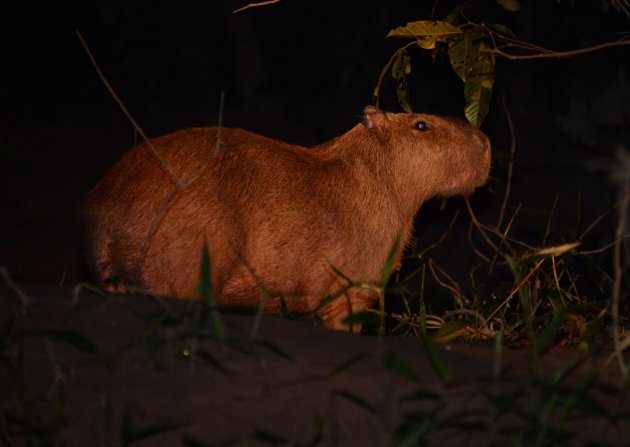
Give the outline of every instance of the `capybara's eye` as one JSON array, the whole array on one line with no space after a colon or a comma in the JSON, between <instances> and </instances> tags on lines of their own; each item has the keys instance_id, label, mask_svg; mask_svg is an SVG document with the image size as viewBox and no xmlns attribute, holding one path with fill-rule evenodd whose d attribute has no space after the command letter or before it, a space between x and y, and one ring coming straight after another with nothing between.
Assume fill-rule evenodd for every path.
<instances>
[{"instance_id":1,"label":"capybara's eye","mask_svg":"<svg viewBox=\"0 0 630 447\"><path fill-rule=\"evenodd\" d=\"M427 129L428 128L427 124L423 121L419 121L414 124L414 128L418 130L423 131Z\"/></svg>"}]
</instances>

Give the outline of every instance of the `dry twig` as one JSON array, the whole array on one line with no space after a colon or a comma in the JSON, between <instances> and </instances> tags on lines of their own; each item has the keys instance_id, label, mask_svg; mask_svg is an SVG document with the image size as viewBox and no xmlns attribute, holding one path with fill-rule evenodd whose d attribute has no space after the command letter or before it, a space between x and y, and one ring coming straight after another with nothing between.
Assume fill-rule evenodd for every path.
<instances>
[{"instance_id":1,"label":"dry twig","mask_svg":"<svg viewBox=\"0 0 630 447\"><path fill-rule=\"evenodd\" d=\"M610 304L612 317L613 333L613 343L619 367L624 377L627 376L628 370L624 361L619 322L620 291L623 272L623 268L621 259L622 243L621 243L626 224L626 215L628 211L628 205L630 190L630 170L626 169L624 173L622 196L623 197L619 211L619 215L613 255L614 277L612 295Z\"/></svg>"},{"instance_id":2,"label":"dry twig","mask_svg":"<svg viewBox=\"0 0 630 447\"><path fill-rule=\"evenodd\" d=\"M221 153L221 132L223 120L224 92L221 92L220 100L219 119L216 140L213 146L215 151L209 151L207 159L194 171L184 179L180 179L175 173L166 161L162 158L145 133L129 112L112 87L100 69L90 49L78 29L76 33L81 43L101 80L123 112L143 139L164 170L168 173L176 185L175 189L171 193L164 202L151 223L143 244L137 264L133 283L134 287L137 284L144 259L150 241L157 230L162 218L175 198L188 186L196 180L213 159Z\"/></svg>"},{"instance_id":3,"label":"dry twig","mask_svg":"<svg viewBox=\"0 0 630 447\"><path fill-rule=\"evenodd\" d=\"M14 282L11 276L6 268L0 265L0 275L4 280L6 284L9 289L13 290L19 299L22 305L22 310L24 314L27 308L31 301L27 294Z\"/></svg>"},{"instance_id":4,"label":"dry twig","mask_svg":"<svg viewBox=\"0 0 630 447\"><path fill-rule=\"evenodd\" d=\"M125 114L136 130L142 137L145 142L162 167L170 176L177 185L181 187L181 182L179 178L165 160L160 155L142 129L135 120L118 96L115 91L111 86L98 65L92 53L80 32L76 29L76 33L82 45L94 67L99 77L123 112Z\"/></svg>"},{"instance_id":5,"label":"dry twig","mask_svg":"<svg viewBox=\"0 0 630 447\"><path fill-rule=\"evenodd\" d=\"M251 8L270 5L273 4L280 2L282 0L268 0L259 2L251 3L247 4L249 5L244 6L233 11L233 13L238 13Z\"/></svg>"},{"instance_id":6,"label":"dry twig","mask_svg":"<svg viewBox=\"0 0 630 447\"><path fill-rule=\"evenodd\" d=\"M511 190L511 184L512 180L514 159L516 150L516 134L511 115L505 99L505 94L502 97L502 104L507 120L510 132L511 139L510 154L508 165L508 170L505 189L504 196L498 220L497 221L496 228L500 230L509 199Z\"/></svg>"}]
</instances>

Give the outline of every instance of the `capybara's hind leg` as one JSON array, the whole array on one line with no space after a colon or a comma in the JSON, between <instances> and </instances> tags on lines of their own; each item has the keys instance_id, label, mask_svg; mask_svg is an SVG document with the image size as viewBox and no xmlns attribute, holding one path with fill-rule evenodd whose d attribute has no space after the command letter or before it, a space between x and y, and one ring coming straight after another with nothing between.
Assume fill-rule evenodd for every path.
<instances>
[{"instance_id":1,"label":"capybara's hind leg","mask_svg":"<svg viewBox=\"0 0 630 447\"><path fill-rule=\"evenodd\" d=\"M112 293L126 293L126 287L123 279L114 272L111 254L111 240L100 237L96 237L95 240L90 242L90 248L88 261L88 265L91 271L92 276L105 291Z\"/></svg>"}]
</instances>

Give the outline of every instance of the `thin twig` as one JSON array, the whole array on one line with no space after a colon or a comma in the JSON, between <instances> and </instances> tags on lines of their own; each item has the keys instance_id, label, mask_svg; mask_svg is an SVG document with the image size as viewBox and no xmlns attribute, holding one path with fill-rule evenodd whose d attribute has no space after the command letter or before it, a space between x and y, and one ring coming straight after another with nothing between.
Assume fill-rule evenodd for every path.
<instances>
[{"instance_id":1,"label":"thin twig","mask_svg":"<svg viewBox=\"0 0 630 447\"><path fill-rule=\"evenodd\" d=\"M415 255L418 259L422 259L423 256L428 252L442 243L446 238L448 234L453 227L459 215L460 211L461 210L457 210L454 215L446 229L439 238L439 239L423 250L419 253Z\"/></svg>"},{"instance_id":2,"label":"thin twig","mask_svg":"<svg viewBox=\"0 0 630 447\"><path fill-rule=\"evenodd\" d=\"M453 293L458 301L459 306L463 309L464 303L466 300L461 291L458 284L442 269L432 260L434 259L429 259L429 262L428 262L430 270L434 278L438 283L440 285ZM441 280L436 272L436 270L452 283L452 286Z\"/></svg>"},{"instance_id":3,"label":"thin twig","mask_svg":"<svg viewBox=\"0 0 630 447\"><path fill-rule=\"evenodd\" d=\"M51 398L52 393L56 388L58 386L64 382L65 378L55 354L50 337L47 337L45 340L48 356L52 367L53 373L53 379L47 392L47 398Z\"/></svg>"},{"instance_id":4,"label":"thin twig","mask_svg":"<svg viewBox=\"0 0 630 447\"><path fill-rule=\"evenodd\" d=\"M578 239L579 240L583 240L587 234L609 214L611 213L613 209L617 208L620 204L621 203L617 203L609 209L603 213L592 222L581 234Z\"/></svg>"},{"instance_id":5,"label":"thin twig","mask_svg":"<svg viewBox=\"0 0 630 447\"><path fill-rule=\"evenodd\" d=\"M216 156L220 154L221 132L223 125L224 103L224 93L222 90L220 98L219 116L216 140L214 144L214 151L210 151L209 155L204 163L189 175L182 180L177 176L170 166L160 155L150 140L128 110L102 72L81 33L77 29L76 33L82 45L93 65L99 77L108 90L111 95L150 149L162 167L170 176L177 186L174 189L164 202L152 221L143 243L137 263L134 275L133 286L137 285L139 279L142 266L150 242L158 228L161 220L172 203L175 199L182 191L199 177L201 173ZM77 301L80 289L75 290L75 299Z\"/></svg>"},{"instance_id":6,"label":"thin twig","mask_svg":"<svg viewBox=\"0 0 630 447\"><path fill-rule=\"evenodd\" d=\"M183 189L182 185L178 185L171 193L164 202L152 221L146 236L144 239L142 247L137 261L132 283L133 287L136 287L140 278L140 274L146 253L149 247L149 244L158 228L162 218L174 200Z\"/></svg>"},{"instance_id":7,"label":"thin twig","mask_svg":"<svg viewBox=\"0 0 630 447\"><path fill-rule=\"evenodd\" d=\"M621 12L622 11L630 20L630 2L627 0L611 0L611 2L616 9Z\"/></svg>"},{"instance_id":8,"label":"thin twig","mask_svg":"<svg viewBox=\"0 0 630 447\"><path fill-rule=\"evenodd\" d=\"M502 234L498 249L494 256L490 267L488 273L489 277L491 275L498 259L504 246L505 246L509 249L514 253L514 251L510 245L507 241L509 233L515 220L517 215L521 208L521 204L519 204L508 223L505 229Z\"/></svg>"},{"instance_id":9,"label":"thin twig","mask_svg":"<svg viewBox=\"0 0 630 447\"><path fill-rule=\"evenodd\" d=\"M472 221L479 232L488 245L492 248L494 252L498 252L499 250L498 248L487 235L482 226L479 222L473 210L468 198L465 198L465 202L470 216Z\"/></svg>"},{"instance_id":10,"label":"thin twig","mask_svg":"<svg viewBox=\"0 0 630 447\"><path fill-rule=\"evenodd\" d=\"M483 253L482 253L480 249L478 249L473 240L472 234L473 235L472 231L475 226L474 221L473 223L472 219L468 227L468 234L467 234L469 245L477 256L483 261L486 263L490 262L490 258Z\"/></svg>"},{"instance_id":11,"label":"thin twig","mask_svg":"<svg viewBox=\"0 0 630 447\"><path fill-rule=\"evenodd\" d=\"M180 182L167 198L164 202L152 221L144 241L136 266L133 283L135 287L138 283L143 262L151 240L158 228L161 220L172 203L182 191L198 178L202 172L217 155L220 154L220 142L224 111L224 92L222 91L220 97L219 115L218 119L217 136L214 145L214 151L210 150L207 159L192 173Z\"/></svg>"},{"instance_id":12,"label":"thin twig","mask_svg":"<svg viewBox=\"0 0 630 447\"><path fill-rule=\"evenodd\" d=\"M475 318L481 322L483 328L490 329L487 321L483 315L478 311L470 309L453 309L455 310L445 311L443 315L445 319L450 318L461 315L467 315L471 316Z\"/></svg>"},{"instance_id":13,"label":"thin twig","mask_svg":"<svg viewBox=\"0 0 630 447\"><path fill-rule=\"evenodd\" d=\"M612 315L613 337L613 344L620 370L624 378L626 377L628 372L623 357L623 350L621 346L619 320L620 291L623 269L621 262L621 256L622 246L621 242L626 223L626 214L628 210L628 201L630 190L630 172L627 168L624 172L624 181L622 187L623 199L619 211L618 225L616 231L616 238L617 242L614 247L613 257L614 277L612 294L610 306Z\"/></svg>"},{"instance_id":14,"label":"thin twig","mask_svg":"<svg viewBox=\"0 0 630 447\"><path fill-rule=\"evenodd\" d=\"M0 275L4 280L6 284L9 289L13 290L19 299L22 305L22 312L25 313L27 308L31 301L27 294L14 282L6 267L0 266Z\"/></svg>"},{"instance_id":15,"label":"thin twig","mask_svg":"<svg viewBox=\"0 0 630 447\"><path fill-rule=\"evenodd\" d=\"M473 222L474 224L485 231L494 235L498 237L502 240L504 239L506 241L519 246L526 250L534 250L534 247L522 241L513 238L505 235L508 233L503 233L499 231L495 228L477 221L477 223ZM515 213L514 217L520 208L521 205L520 204Z\"/></svg>"},{"instance_id":16,"label":"thin twig","mask_svg":"<svg viewBox=\"0 0 630 447\"><path fill-rule=\"evenodd\" d=\"M566 305L563 292L560 286L559 279L557 272L557 268L556 263L555 256L552 256L551 259L552 265L552 269L553 277L556 288L557 291L559 295L563 305L563 307L566 307Z\"/></svg>"},{"instance_id":17,"label":"thin twig","mask_svg":"<svg viewBox=\"0 0 630 447\"><path fill-rule=\"evenodd\" d=\"M380 87L385 74L391 65L398 54L405 50L409 47L416 44L415 40L400 48L392 55L386 64L381 71L374 91L374 95L376 98L376 107L380 106L379 105L379 97Z\"/></svg>"},{"instance_id":18,"label":"thin twig","mask_svg":"<svg viewBox=\"0 0 630 447\"><path fill-rule=\"evenodd\" d=\"M504 34L499 33L489 27L485 25L480 25L491 37L495 48L498 48L498 46L495 42L494 35L498 36L503 41L507 42L506 46L520 48L533 51L537 51L541 53L548 54L554 53L554 51L529 42L520 41L520 40L512 38Z\"/></svg>"},{"instance_id":19,"label":"thin twig","mask_svg":"<svg viewBox=\"0 0 630 447\"><path fill-rule=\"evenodd\" d=\"M251 8L269 5L277 3L281 1L282 0L267 0L265 1L258 2L247 4L249 5L244 6L233 11L233 13L238 13Z\"/></svg>"},{"instance_id":20,"label":"thin twig","mask_svg":"<svg viewBox=\"0 0 630 447\"><path fill-rule=\"evenodd\" d=\"M222 153L221 144L221 137L223 125L224 98L224 91L221 91L220 97L218 127L217 131L215 147L214 154L215 157Z\"/></svg>"},{"instance_id":21,"label":"thin twig","mask_svg":"<svg viewBox=\"0 0 630 447\"><path fill-rule=\"evenodd\" d=\"M180 192L197 179L209 164L213 160L217 157L222 154L223 150L221 147L221 137L223 125L224 109L224 92L221 91L220 97L218 121L216 138L214 144L214 151L210 150L209 155L203 163L198 168L185 178L182 181L180 188Z\"/></svg>"},{"instance_id":22,"label":"thin twig","mask_svg":"<svg viewBox=\"0 0 630 447\"><path fill-rule=\"evenodd\" d=\"M569 283L570 281L569 288L571 291L572 289L573 294L568 296L573 299L575 300L573 301L579 302L580 300L580 295L578 290L577 289L577 281L579 277L574 277L571 273L568 268L565 268L564 272L565 271L568 277ZM565 293L567 293L568 294L569 293L565 291ZM561 262L564 264L564 261Z\"/></svg>"},{"instance_id":23,"label":"thin twig","mask_svg":"<svg viewBox=\"0 0 630 447\"><path fill-rule=\"evenodd\" d=\"M500 230L509 199L511 190L511 186L513 171L513 167L516 148L516 136L511 114L507 106L505 95L502 95L502 105L507 119L511 137L510 156L508 164L508 169L505 192L496 227Z\"/></svg>"},{"instance_id":24,"label":"thin twig","mask_svg":"<svg viewBox=\"0 0 630 447\"><path fill-rule=\"evenodd\" d=\"M153 220L150 226L144 241L136 267L133 283L133 286L137 285L140 273L149 243L157 229L162 218L175 198L200 175L214 157L215 154L219 153L221 131L223 118L224 92L221 91L219 117L219 123L214 153L196 170L183 180L180 180L165 161L161 157L146 135L128 111L107 80L102 73L86 43L80 33L77 30L77 34L96 70L100 78L132 124L156 157L162 166L170 175L176 183L176 187L167 198Z\"/></svg>"},{"instance_id":25,"label":"thin twig","mask_svg":"<svg viewBox=\"0 0 630 447\"><path fill-rule=\"evenodd\" d=\"M136 130L142 137L144 141L150 149L162 167L169 175L177 185L181 186L181 181L169 165L160 155L149 139L130 113L111 86L98 65L92 53L80 32L76 29L76 33L82 45L93 65L99 77L123 112L125 114Z\"/></svg>"},{"instance_id":26,"label":"thin twig","mask_svg":"<svg viewBox=\"0 0 630 447\"><path fill-rule=\"evenodd\" d=\"M480 50L481 52L498 55L499 56L504 57L510 60L527 60L547 58L567 58L598 51L603 49L630 45L630 41L626 40L621 40L619 41L607 42L597 45L580 49L564 51L558 51L546 50L550 53L544 52L540 52L536 54L524 55L516 55L504 52L504 51L498 48L491 48Z\"/></svg>"},{"instance_id":27,"label":"thin twig","mask_svg":"<svg viewBox=\"0 0 630 447\"><path fill-rule=\"evenodd\" d=\"M616 239L610 243L600 248L591 250L583 251L578 251L577 250L576 255L589 255L598 254L606 251L617 244L622 242L630 237L630 233L627 233L620 238L622 239Z\"/></svg>"},{"instance_id":28,"label":"thin twig","mask_svg":"<svg viewBox=\"0 0 630 447\"><path fill-rule=\"evenodd\" d=\"M546 259L541 259L532 267L528 273L513 289L510 293L503 301L487 318L488 321L491 321L499 310L508 303L508 302L524 284L528 282L530 278L540 267L545 260Z\"/></svg>"}]
</instances>

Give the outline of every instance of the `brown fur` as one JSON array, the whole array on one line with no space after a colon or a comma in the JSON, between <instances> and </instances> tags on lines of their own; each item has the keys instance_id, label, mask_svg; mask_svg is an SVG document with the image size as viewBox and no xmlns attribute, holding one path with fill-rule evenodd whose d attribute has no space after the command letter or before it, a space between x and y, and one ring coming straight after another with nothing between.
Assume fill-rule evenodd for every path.
<instances>
[{"instance_id":1,"label":"brown fur","mask_svg":"<svg viewBox=\"0 0 630 447\"><path fill-rule=\"evenodd\" d=\"M102 285L114 279L160 294L193 299L199 277L199 263L204 237L210 253L212 285L219 304L257 305L263 297L262 284L271 292L264 307L267 312L279 312L281 296L290 310L303 314L315 310L326 327L344 329L341 320L349 314L366 309L377 301L376 293L356 288L320 308L321 301L348 284L335 270L354 281L377 285L387 256L397 237L402 241L395 261L399 265L402 248L411 238L414 215L424 201L434 196L468 195L487 180L490 166L490 145L484 133L459 120L422 114L390 114L367 106L363 123L337 138L309 150L238 129L221 129L220 155L214 155L218 128L199 128L183 130L152 140L152 145L180 179L193 175L194 180L177 193L177 184L144 142L127 153L92 190L84 208L88 262ZM419 121L426 122L428 129L423 131L413 125Z\"/></svg>"}]
</instances>

